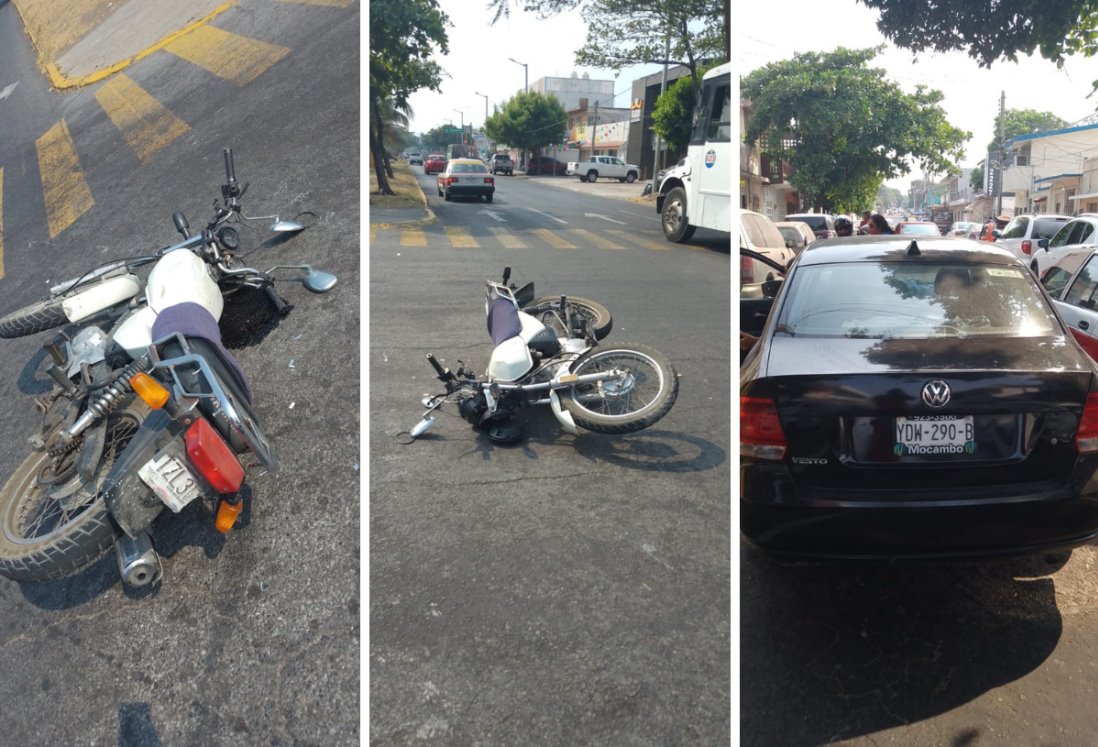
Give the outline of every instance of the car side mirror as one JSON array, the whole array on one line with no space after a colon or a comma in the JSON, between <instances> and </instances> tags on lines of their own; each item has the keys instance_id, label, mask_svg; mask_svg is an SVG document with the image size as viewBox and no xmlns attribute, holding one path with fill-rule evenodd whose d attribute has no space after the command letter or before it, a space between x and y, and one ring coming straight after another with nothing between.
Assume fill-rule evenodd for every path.
<instances>
[{"instance_id":1,"label":"car side mirror","mask_svg":"<svg viewBox=\"0 0 1098 747\"><path fill-rule=\"evenodd\" d=\"M763 296L771 298L776 297L782 284L783 280L778 279L764 281L761 285L761 288Z\"/></svg>"},{"instance_id":2,"label":"car side mirror","mask_svg":"<svg viewBox=\"0 0 1098 747\"><path fill-rule=\"evenodd\" d=\"M1043 238L1038 240L1038 247L1048 252L1049 246L1049 239Z\"/></svg>"},{"instance_id":3,"label":"car side mirror","mask_svg":"<svg viewBox=\"0 0 1098 747\"><path fill-rule=\"evenodd\" d=\"M785 242L786 249L787 248L792 250L796 248L796 243L791 239L787 239Z\"/></svg>"},{"instance_id":4,"label":"car side mirror","mask_svg":"<svg viewBox=\"0 0 1098 747\"><path fill-rule=\"evenodd\" d=\"M992 234L993 238L997 239L1001 238L1002 234L1002 232L998 229L993 229Z\"/></svg>"}]
</instances>

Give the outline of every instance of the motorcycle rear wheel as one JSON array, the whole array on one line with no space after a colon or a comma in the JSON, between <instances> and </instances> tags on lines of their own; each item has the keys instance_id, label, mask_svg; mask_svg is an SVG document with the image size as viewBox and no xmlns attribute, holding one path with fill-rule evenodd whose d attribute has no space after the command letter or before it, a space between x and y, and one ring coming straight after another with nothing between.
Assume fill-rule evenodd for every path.
<instances>
[{"instance_id":1,"label":"motorcycle rear wheel","mask_svg":"<svg viewBox=\"0 0 1098 747\"><path fill-rule=\"evenodd\" d=\"M67 323L67 318L62 307L63 298L55 298L29 305L6 315L0 319L0 338L11 339L26 336L58 327Z\"/></svg>"},{"instance_id":2,"label":"motorcycle rear wheel","mask_svg":"<svg viewBox=\"0 0 1098 747\"><path fill-rule=\"evenodd\" d=\"M575 386L562 392L561 401L579 427L598 433L619 434L634 432L648 427L657 422L669 412L677 398L679 384L677 372L662 353L643 345L624 345L604 348L596 347L579 357L570 367L570 373L587 374L616 369L628 371L623 381L607 381Z\"/></svg>"},{"instance_id":3,"label":"motorcycle rear wheel","mask_svg":"<svg viewBox=\"0 0 1098 747\"><path fill-rule=\"evenodd\" d=\"M50 486L41 486L39 478L50 466L50 456L45 452L36 452L27 457L0 491L0 574L18 582L45 581L69 575L92 562L114 545L118 532L110 518L103 495L99 490L116 458L129 444L149 410L138 399L108 415L106 439L102 455L91 482L82 484L73 492L55 484L56 493L66 494L56 498L49 495Z\"/></svg>"},{"instance_id":4,"label":"motorcycle rear wheel","mask_svg":"<svg viewBox=\"0 0 1098 747\"><path fill-rule=\"evenodd\" d=\"M588 329L594 336L596 340L602 340L611 332L613 324L612 316L607 308L596 302L578 297L568 296L565 301L569 315L574 318L578 316L586 320ZM570 337L574 335L563 328L560 311L560 296L539 298L522 308L523 312L536 318L560 336Z\"/></svg>"}]
</instances>

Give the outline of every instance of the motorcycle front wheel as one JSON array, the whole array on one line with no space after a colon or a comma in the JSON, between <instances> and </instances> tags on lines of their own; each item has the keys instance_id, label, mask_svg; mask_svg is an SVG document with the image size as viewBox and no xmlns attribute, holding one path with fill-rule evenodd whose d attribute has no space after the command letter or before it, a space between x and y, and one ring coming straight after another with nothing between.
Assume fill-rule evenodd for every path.
<instances>
[{"instance_id":1,"label":"motorcycle front wheel","mask_svg":"<svg viewBox=\"0 0 1098 747\"><path fill-rule=\"evenodd\" d=\"M24 461L0 491L0 574L17 582L44 581L69 575L95 560L113 545L117 535L100 488L114 462L136 434L148 410L141 401L135 401L108 415L105 440L102 455L90 482L84 484L78 474L57 476L58 472L72 472L59 469L50 455L44 451L33 453Z\"/></svg>"},{"instance_id":2,"label":"motorcycle front wheel","mask_svg":"<svg viewBox=\"0 0 1098 747\"><path fill-rule=\"evenodd\" d=\"M6 315L0 318L0 338L11 339L26 336L58 327L67 323L67 318L62 307L63 298L59 297L29 305Z\"/></svg>"},{"instance_id":3,"label":"motorcycle front wheel","mask_svg":"<svg viewBox=\"0 0 1098 747\"><path fill-rule=\"evenodd\" d=\"M586 321L587 328L594 336L596 340L602 340L610 333L613 323L612 317L608 309L597 302L577 297L567 296L566 305L569 317L573 319L582 318ZM573 337L573 332L564 329L564 316L561 312L560 296L539 298L522 308L523 313L531 315L553 330L558 336Z\"/></svg>"},{"instance_id":4,"label":"motorcycle front wheel","mask_svg":"<svg viewBox=\"0 0 1098 747\"><path fill-rule=\"evenodd\" d=\"M642 344L593 349L579 357L570 367L570 372L581 375L617 370L623 372L622 377L572 387L562 392L561 401L579 427L598 433L619 434L634 432L648 427L657 422L669 412L678 396L678 373L662 354Z\"/></svg>"}]
</instances>

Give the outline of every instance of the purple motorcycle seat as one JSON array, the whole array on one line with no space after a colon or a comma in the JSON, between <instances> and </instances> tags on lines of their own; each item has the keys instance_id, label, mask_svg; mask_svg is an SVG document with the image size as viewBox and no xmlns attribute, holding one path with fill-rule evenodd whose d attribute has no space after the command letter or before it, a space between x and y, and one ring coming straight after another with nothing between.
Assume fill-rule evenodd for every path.
<instances>
[{"instance_id":1,"label":"purple motorcycle seat","mask_svg":"<svg viewBox=\"0 0 1098 747\"><path fill-rule=\"evenodd\" d=\"M241 366L223 345L217 321L207 309L197 303L185 302L168 307L159 313L152 327L152 340L159 340L177 332L185 338L198 338L209 343L207 349L215 352L220 357L225 369L229 371L250 404L252 400L252 391ZM212 368L216 371L219 367L211 361Z\"/></svg>"}]
</instances>

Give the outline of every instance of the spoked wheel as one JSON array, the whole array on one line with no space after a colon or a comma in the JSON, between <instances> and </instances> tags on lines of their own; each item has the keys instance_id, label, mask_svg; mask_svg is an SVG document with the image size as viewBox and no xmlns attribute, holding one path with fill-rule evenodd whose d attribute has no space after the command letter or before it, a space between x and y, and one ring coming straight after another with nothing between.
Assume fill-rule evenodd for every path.
<instances>
[{"instance_id":1,"label":"spoked wheel","mask_svg":"<svg viewBox=\"0 0 1098 747\"><path fill-rule=\"evenodd\" d=\"M617 434L633 432L649 427L668 413L677 398L678 380L676 371L662 354L646 346L631 345L611 348L595 348L577 359L570 368L570 372L580 375L615 371L619 375L606 380L585 384L579 384L564 392L561 401L579 427L599 433Z\"/></svg>"},{"instance_id":2,"label":"spoked wheel","mask_svg":"<svg viewBox=\"0 0 1098 747\"><path fill-rule=\"evenodd\" d=\"M585 320L587 328L594 336L596 340L602 340L611 332L613 322L610 312L599 303L583 298L568 296L566 302L568 314L571 319L581 318ZM564 316L561 312L560 297L542 297L522 308L523 312L536 318L555 332L558 336L569 337L575 336L573 332L564 328Z\"/></svg>"},{"instance_id":3,"label":"spoked wheel","mask_svg":"<svg viewBox=\"0 0 1098 747\"><path fill-rule=\"evenodd\" d=\"M68 575L93 561L114 544L116 533L100 489L111 467L138 431L148 411L142 402L135 401L110 414L107 419L103 452L91 480L86 482L68 466L74 455L52 457L46 452L35 452L24 461L0 491L0 574L19 582L48 580Z\"/></svg>"},{"instance_id":4,"label":"spoked wheel","mask_svg":"<svg viewBox=\"0 0 1098 747\"><path fill-rule=\"evenodd\" d=\"M0 320L0 338L12 339L33 334L55 328L66 324L68 320L62 307L63 298L54 298L27 306L3 316Z\"/></svg>"}]
</instances>

